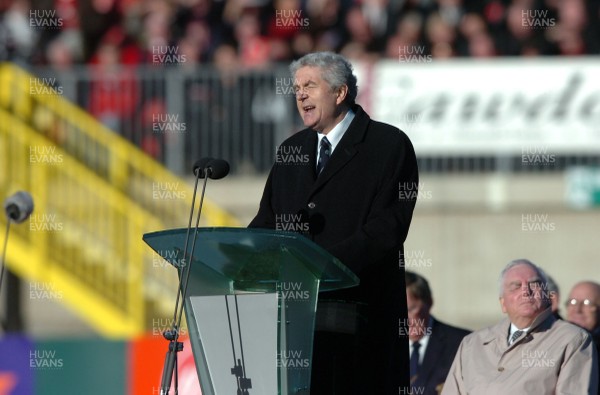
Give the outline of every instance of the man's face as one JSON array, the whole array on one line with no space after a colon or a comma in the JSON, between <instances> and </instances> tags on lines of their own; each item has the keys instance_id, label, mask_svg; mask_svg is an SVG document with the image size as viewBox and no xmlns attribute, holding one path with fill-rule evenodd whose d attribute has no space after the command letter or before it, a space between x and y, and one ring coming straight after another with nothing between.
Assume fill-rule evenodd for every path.
<instances>
[{"instance_id":1,"label":"man's face","mask_svg":"<svg viewBox=\"0 0 600 395\"><path fill-rule=\"evenodd\" d=\"M429 333L427 333L431 306L418 299L407 289L406 293L407 297L408 322L409 330L409 339L412 341L416 341Z\"/></svg>"},{"instance_id":2,"label":"man's face","mask_svg":"<svg viewBox=\"0 0 600 395\"><path fill-rule=\"evenodd\" d=\"M337 91L332 90L330 86L322 77L321 69L317 67L305 66L297 70L294 80L294 88L296 93L297 107L305 126L313 129L319 132L328 133L342 118L341 105L346 97L347 89L345 85Z\"/></svg>"},{"instance_id":3,"label":"man's face","mask_svg":"<svg viewBox=\"0 0 600 395\"><path fill-rule=\"evenodd\" d=\"M530 325L536 316L544 310L548 305L548 301L542 299L543 295L547 292L545 285L534 269L524 263L513 267L505 273L502 296L500 297L500 301L503 313L506 313L511 321L520 328L524 328Z\"/></svg>"},{"instance_id":4,"label":"man's face","mask_svg":"<svg viewBox=\"0 0 600 395\"><path fill-rule=\"evenodd\" d=\"M567 302L567 320L589 331L592 331L600 327L600 313L599 309L600 301L600 290L594 284L584 283L579 283L570 292ZM587 300L590 301L586 304L583 302Z\"/></svg>"}]
</instances>

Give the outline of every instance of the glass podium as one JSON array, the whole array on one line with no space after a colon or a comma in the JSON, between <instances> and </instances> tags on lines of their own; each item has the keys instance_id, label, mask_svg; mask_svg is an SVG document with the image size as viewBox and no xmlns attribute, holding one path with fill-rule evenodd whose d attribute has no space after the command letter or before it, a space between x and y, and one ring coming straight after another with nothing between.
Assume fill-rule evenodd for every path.
<instances>
[{"instance_id":1,"label":"glass podium","mask_svg":"<svg viewBox=\"0 0 600 395\"><path fill-rule=\"evenodd\" d=\"M263 229L231 228L199 228L191 268L186 298L184 305L190 339L203 395L268 394L290 395L295 394L309 395L316 306L319 292L358 286L359 279L337 259L301 234ZM185 241L187 229L183 228L144 234L143 240L158 254L173 265L181 274ZM188 245L192 244L193 228Z\"/></svg>"}]
</instances>

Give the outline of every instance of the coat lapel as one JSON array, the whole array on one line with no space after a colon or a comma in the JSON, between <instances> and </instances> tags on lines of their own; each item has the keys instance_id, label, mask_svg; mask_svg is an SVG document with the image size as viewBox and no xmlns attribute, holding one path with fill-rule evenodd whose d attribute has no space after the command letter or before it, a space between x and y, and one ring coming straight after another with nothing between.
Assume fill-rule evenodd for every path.
<instances>
[{"instance_id":1,"label":"coat lapel","mask_svg":"<svg viewBox=\"0 0 600 395\"><path fill-rule=\"evenodd\" d=\"M307 136L303 144L304 148L307 150L309 157L309 166L303 166L303 170L301 173L301 179L297 181L299 181L301 185L305 185L309 186L313 185L316 179L316 154L317 144L318 140L316 131L311 131Z\"/></svg>"}]
</instances>

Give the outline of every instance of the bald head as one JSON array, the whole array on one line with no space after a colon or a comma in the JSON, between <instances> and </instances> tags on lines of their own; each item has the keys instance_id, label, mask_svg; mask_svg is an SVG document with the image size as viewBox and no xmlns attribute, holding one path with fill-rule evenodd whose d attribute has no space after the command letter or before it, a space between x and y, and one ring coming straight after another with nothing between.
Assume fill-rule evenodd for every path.
<instances>
[{"instance_id":1,"label":"bald head","mask_svg":"<svg viewBox=\"0 0 600 395\"><path fill-rule=\"evenodd\" d=\"M567 320L591 332L600 329L600 284L592 281L582 281L573 286L569 294L567 302Z\"/></svg>"}]
</instances>

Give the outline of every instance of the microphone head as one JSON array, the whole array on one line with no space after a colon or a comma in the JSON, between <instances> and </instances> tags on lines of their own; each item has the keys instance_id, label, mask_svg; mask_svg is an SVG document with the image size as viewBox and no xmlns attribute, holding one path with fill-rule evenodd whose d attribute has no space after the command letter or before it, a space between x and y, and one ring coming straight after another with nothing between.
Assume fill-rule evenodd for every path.
<instances>
[{"instance_id":1,"label":"microphone head","mask_svg":"<svg viewBox=\"0 0 600 395\"><path fill-rule=\"evenodd\" d=\"M223 178L228 175L229 171L230 171L230 167L228 162L222 159L215 159L211 161L206 166L209 170L208 174L209 178L216 180Z\"/></svg>"},{"instance_id":2,"label":"microphone head","mask_svg":"<svg viewBox=\"0 0 600 395\"><path fill-rule=\"evenodd\" d=\"M34 207L33 199L31 195L27 192L23 191L19 191L14 194L6 199L4 203L4 207L7 217L17 223L21 223L27 219L33 211Z\"/></svg>"},{"instance_id":3,"label":"microphone head","mask_svg":"<svg viewBox=\"0 0 600 395\"><path fill-rule=\"evenodd\" d=\"M198 175L198 171L200 171L199 178L204 178L205 174L204 170L207 168L207 164L215 159L209 157L205 157L198 160L194 163L193 168L193 173L194 175Z\"/></svg>"}]
</instances>

